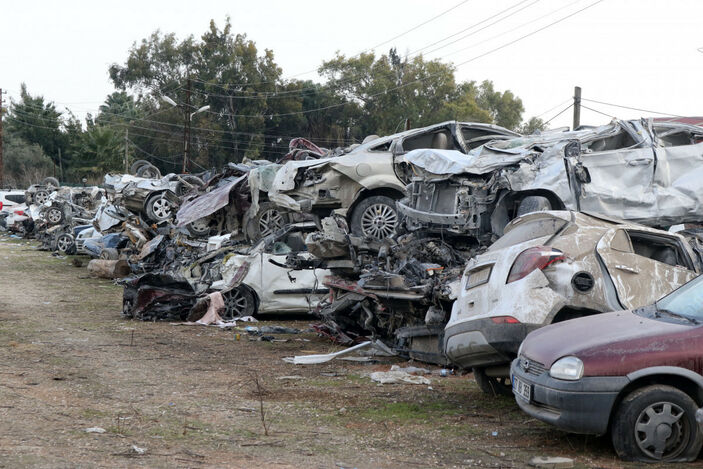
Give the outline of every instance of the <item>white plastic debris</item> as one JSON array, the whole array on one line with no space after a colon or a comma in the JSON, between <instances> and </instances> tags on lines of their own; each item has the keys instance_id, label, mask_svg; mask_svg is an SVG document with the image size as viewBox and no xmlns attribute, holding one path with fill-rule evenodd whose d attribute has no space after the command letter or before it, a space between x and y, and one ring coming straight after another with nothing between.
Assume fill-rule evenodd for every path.
<instances>
[{"instance_id":1,"label":"white plastic debris","mask_svg":"<svg viewBox=\"0 0 703 469\"><path fill-rule=\"evenodd\" d=\"M531 459L528 464L531 466L539 468L556 469L564 469L573 468L574 464L573 459L564 457L552 457L536 456Z\"/></svg>"},{"instance_id":2,"label":"white plastic debris","mask_svg":"<svg viewBox=\"0 0 703 469\"><path fill-rule=\"evenodd\" d=\"M288 363L297 364L318 364L327 362L333 359L371 345L372 341L367 341L344 350L328 354L319 354L300 356L288 357L284 357L283 360Z\"/></svg>"},{"instance_id":3,"label":"white plastic debris","mask_svg":"<svg viewBox=\"0 0 703 469\"><path fill-rule=\"evenodd\" d=\"M413 375L403 371L396 371L380 372L372 372L369 376L372 380L381 384L416 384L427 385L431 384L431 381L423 376Z\"/></svg>"},{"instance_id":4,"label":"white plastic debris","mask_svg":"<svg viewBox=\"0 0 703 469\"><path fill-rule=\"evenodd\" d=\"M106 430L100 427L89 427L91 428L86 428L85 431L87 433L98 433L103 434L101 433L106 433Z\"/></svg>"},{"instance_id":5,"label":"white plastic debris","mask_svg":"<svg viewBox=\"0 0 703 469\"><path fill-rule=\"evenodd\" d=\"M141 455L146 453L146 448L142 448L135 445L132 445L131 447L133 451L137 454Z\"/></svg>"}]
</instances>

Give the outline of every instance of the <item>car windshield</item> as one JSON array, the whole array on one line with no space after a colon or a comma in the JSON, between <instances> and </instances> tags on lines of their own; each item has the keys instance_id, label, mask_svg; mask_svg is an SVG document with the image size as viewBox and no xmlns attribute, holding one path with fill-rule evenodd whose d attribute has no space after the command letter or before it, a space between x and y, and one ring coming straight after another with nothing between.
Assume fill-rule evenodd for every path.
<instances>
[{"instance_id":1,"label":"car windshield","mask_svg":"<svg viewBox=\"0 0 703 469\"><path fill-rule=\"evenodd\" d=\"M562 228L569 222L560 218L548 217L544 217L526 221L514 227L490 246L489 251L494 251L499 249L557 233Z\"/></svg>"},{"instance_id":2,"label":"car windshield","mask_svg":"<svg viewBox=\"0 0 703 469\"><path fill-rule=\"evenodd\" d=\"M703 276L699 276L655 303L657 310L668 313L688 319L693 319L697 321L703 321Z\"/></svg>"}]
</instances>

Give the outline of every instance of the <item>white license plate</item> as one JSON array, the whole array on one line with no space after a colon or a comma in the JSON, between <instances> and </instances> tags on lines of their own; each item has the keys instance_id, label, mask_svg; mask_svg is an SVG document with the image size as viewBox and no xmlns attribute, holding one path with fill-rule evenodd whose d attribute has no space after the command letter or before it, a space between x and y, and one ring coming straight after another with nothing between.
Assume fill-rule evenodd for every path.
<instances>
[{"instance_id":1,"label":"white license plate","mask_svg":"<svg viewBox=\"0 0 703 469\"><path fill-rule=\"evenodd\" d=\"M512 383L513 393L518 396L530 402L531 396L531 385L523 381L519 378L513 375L512 379Z\"/></svg>"},{"instance_id":2,"label":"white license plate","mask_svg":"<svg viewBox=\"0 0 703 469\"><path fill-rule=\"evenodd\" d=\"M492 269L492 265L484 266L469 272L467 277L465 290L487 283L489 280Z\"/></svg>"}]
</instances>

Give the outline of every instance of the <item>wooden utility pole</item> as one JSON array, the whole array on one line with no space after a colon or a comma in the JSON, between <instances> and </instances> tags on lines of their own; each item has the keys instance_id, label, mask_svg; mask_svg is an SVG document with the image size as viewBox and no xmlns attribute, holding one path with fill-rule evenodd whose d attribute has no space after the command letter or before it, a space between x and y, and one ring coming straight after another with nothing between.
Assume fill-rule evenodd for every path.
<instances>
[{"instance_id":1,"label":"wooden utility pole","mask_svg":"<svg viewBox=\"0 0 703 469\"><path fill-rule=\"evenodd\" d=\"M573 109L573 125L572 130L574 130L580 126L581 97L581 88L577 86L574 89L574 95L573 100L574 98Z\"/></svg>"},{"instance_id":2,"label":"wooden utility pole","mask_svg":"<svg viewBox=\"0 0 703 469\"><path fill-rule=\"evenodd\" d=\"M124 163L124 173L126 174L129 172L128 167L128 147L129 141L128 132L128 128L125 128L125 142Z\"/></svg>"},{"instance_id":3,"label":"wooden utility pole","mask_svg":"<svg viewBox=\"0 0 703 469\"><path fill-rule=\"evenodd\" d=\"M0 87L0 188L4 187L4 174L3 151L3 136L2 117L3 113L2 102L2 90Z\"/></svg>"},{"instance_id":4,"label":"wooden utility pole","mask_svg":"<svg viewBox=\"0 0 703 469\"><path fill-rule=\"evenodd\" d=\"M183 166L182 173L188 173L188 169L189 163L188 157L190 138L190 126L191 116L190 112L191 80L192 79L188 78L187 83L184 114L185 119L184 126L184 153Z\"/></svg>"}]
</instances>

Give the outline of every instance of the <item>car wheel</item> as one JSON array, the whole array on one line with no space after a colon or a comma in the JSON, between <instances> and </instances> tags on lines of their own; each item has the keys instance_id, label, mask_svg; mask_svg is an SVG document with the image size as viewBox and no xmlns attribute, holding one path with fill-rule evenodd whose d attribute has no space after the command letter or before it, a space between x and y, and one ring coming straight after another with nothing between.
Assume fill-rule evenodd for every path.
<instances>
[{"instance_id":1,"label":"car wheel","mask_svg":"<svg viewBox=\"0 0 703 469\"><path fill-rule=\"evenodd\" d=\"M233 289L222 293L224 301L225 307L224 311L220 314L223 319L228 320L234 319L238 317L249 316L256 314L256 302L253 292L247 287L241 285Z\"/></svg>"},{"instance_id":2,"label":"car wheel","mask_svg":"<svg viewBox=\"0 0 703 469\"><path fill-rule=\"evenodd\" d=\"M53 177L47 177L42 181L42 185L48 186L50 187L59 188L60 186L59 180Z\"/></svg>"},{"instance_id":3,"label":"car wheel","mask_svg":"<svg viewBox=\"0 0 703 469\"><path fill-rule=\"evenodd\" d=\"M63 221L64 217L63 211L56 207L52 207L47 210L46 214L46 218L49 223L53 225L59 224Z\"/></svg>"},{"instance_id":4,"label":"car wheel","mask_svg":"<svg viewBox=\"0 0 703 469\"><path fill-rule=\"evenodd\" d=\"M43 205L49 198L49 194L47 191L41 190L37 191L34 195L34 200L35 204L39 205Z\"/></svg>"},{"instance_id":5,"label":"car wheel","mask_svg":"<svg viewBox=\"0 0 703 469\"><path fill-rule=\"evenodd\" d=\"M516 216L521 216L528 213L542 211L547 211L552 209L550 201L546 197L540 196L527 196L519 203L517 211Z\"/></svg>"},{"instance_id":6,"label":"car wheel","mask_svg":"<svg viewBox=\"0 0 703 469\"><path fill-rule=\"evenodd\" d=\"M147 165L151 165L151 163L145 160L136 160L130 167L130 171L129 169L130 174L135 175L136 175L138 170L143 166Z\"/></svg>"},{"instance_id":7,"label":"car wheel","mask_svg":"<svg viewBox=\"0 0 703 469\"><path fill-rule=\"evenodd\" d=\"M209 223L210 219L209 217L204 217L193 222L185 226L190 234L194 237L203 237L208 235L210 231Z\"/></svg>"},{"instance_id":8,"label":"car wheel","mask_svg":"<svg viewBox=\"0 0 703 469\"><path fill-rule=\"evenodd\" d=\"M273 203L269 202L264 202L259 204L259 211L247 222L246 233L250 241L256 241L273 233L287 225L290 221L289 214L283 211Z\"/></svg>"},{"instance_id":9,"label":"car wheel","mask_svg":"<svg viewBox=\"0 0 703 469\"><path fill-rule=\"evenodd\" d=\"M161 178L161 174L159 169L151 164L143 165L136 171L136 176L146 178L157 179Z\"/></svg>"},{"instance_id":10,"label":"car wheel","mask_svg":"<svg viewBox=\"0 0 703 469\"><path fill-rule=\"evenodd\" d=\"M113 248L104 248L101 252L99 258L103 260L118 260L119 258L119 252L117 249Z\"/></svg>"},{"instance_id":11,"label":"car wheel","mask_svg":"<svg viewBox=\"0 0 703 469\"><path fill-rule=\"evenodd\" d=\"M170 218L173 212L173 206L171 202L160 194L156 194L148 199L145 209L147 217L154 222L160 222Z\"/></svg>"},{"instance_id":12,"label":"car wheel","mask_svg":"<svg viewBox=\"0 0 703 469\"><path fill-rule=\"evenodd\" d=\"M202 179L196 176L192 175L183 175L179 177L187 183L199 189L203 187L205 183ZM191 189L188 185L183 183L184 182L179 181L176 186L176 194L180 197L182 197L188 193Z\"/></svg>"},{"instance_id":13,"label":"car wheel","mask_svg":"<svg viewBox=\"0 0 703 469\"><path fill-rule=\"evenodd\" d=\"M664 385L651 385L639 389L631 393L620 403L613 420L611 434L613 445L619 457L626 460L653 461L691 461L698 457L703 441L703 436L695 417L698 407L691 397L677 388Z\"/></svg>"},{"instance_id":14,"label":"car wheel","mask_svg":"<svg viewBox=\"0 0 703 469\"><path fill-rule=\"evenodd\" d=\"M352 233L358 236L367 237L380 240L388 238L394 235L399 222L399 218L395 200L387 196L373 196L365 199L356 206L351 217L351 229Z\"/></svg>"},{"instance_id":15,"label":"car wheel","mask_svg":"<svg viewBox=\"0 0 703 469\"><path fill-rule=\"evenodd\" d=\"M75 250L75 244L74 240L72 236L68 234L62 234L57 238L56 245L56 249L59 253L64 254L72 254Z\"/></svg>"},{"instance_id":16,"label":"car wheel","mask_svg":"<svg viewBox=\"0 0 703 469\"><path fill-rule=\"evenodd\" d=\"M474 368L473 371L474 377L480 389L485 393L491 395L513 396L511 383L509 377L492 377L487 375L484 368Z\"/></svg>"}]
</instances>

